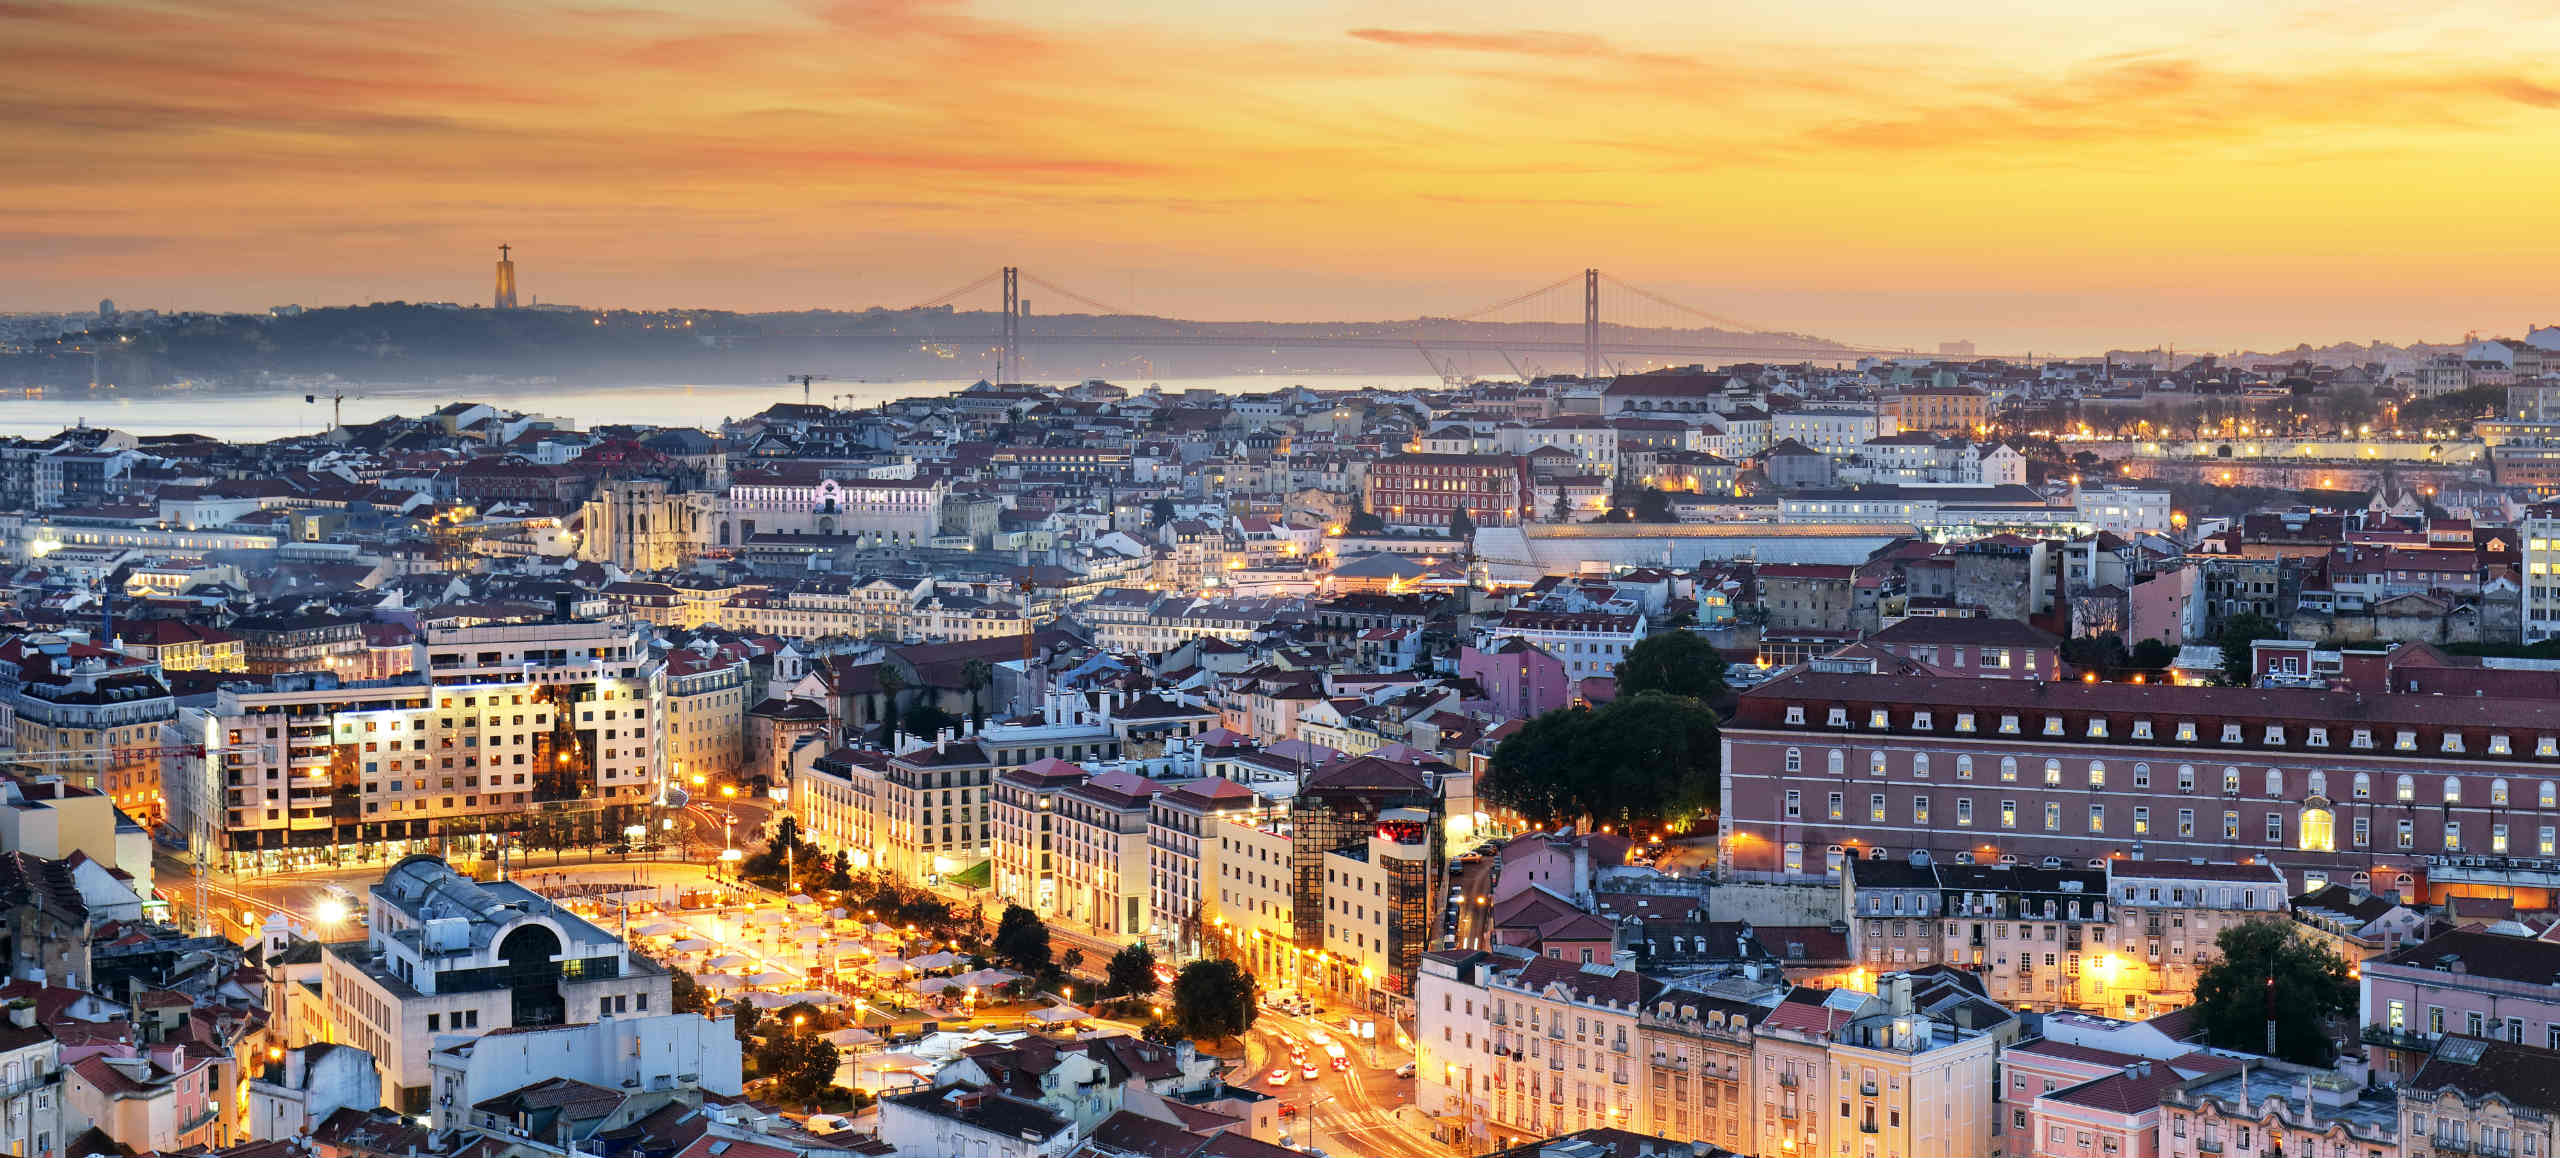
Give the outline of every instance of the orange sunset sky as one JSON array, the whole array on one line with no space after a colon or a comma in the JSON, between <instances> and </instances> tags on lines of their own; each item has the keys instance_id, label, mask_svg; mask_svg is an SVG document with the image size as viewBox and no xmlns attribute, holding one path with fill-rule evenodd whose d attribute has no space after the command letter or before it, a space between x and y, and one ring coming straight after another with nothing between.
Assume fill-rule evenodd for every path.
<instances>
[{"instance_id":1,"label":"orange sunset sky","mask_svg":"<svg viewBox=\"0 0 2560 1158\"><path fill-rule=\"evenodd\" d=\"M485 300L495 244L514 243L526 294L585 305L761 308L907 306L1008 262L1099 298L1199 318L1373 318L1462 311L1594 265L1719 313L1862 343L1974 338L1985 349L2075 352L2171 342L2188 349L2513 332L2550 318L2560 116L2560 5L2376 0L2347 3L1642 0L1617 4L946 0L366 4L0 0L0 309L79 309L109 295L128 307L231 309L376 300Z\"/></svg>"}]
</instances>

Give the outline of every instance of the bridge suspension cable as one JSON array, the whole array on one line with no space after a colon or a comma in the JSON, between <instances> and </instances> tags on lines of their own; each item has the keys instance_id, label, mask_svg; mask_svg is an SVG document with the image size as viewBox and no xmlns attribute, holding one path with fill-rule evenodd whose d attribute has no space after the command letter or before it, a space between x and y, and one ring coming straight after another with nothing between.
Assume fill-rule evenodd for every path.
<instances>
[{"instance_id":1,"label":"bridge suspension cable","mask_svg":"<svg viewBox=\"0 0 2560 1158\"><path fill-rule=\"evenodd\" d=\"M1463 321L1478 321L1491 314L1525 303L1574 284L1582 279L1583 275L1576 273L1549 284L1465 313L1454 315L1452 320Z\"/></svg>"},{"instance_id":2,"label":"bridge suspension cable","mask_svg":"<svg viewBox=\"0 0 2560 1158\"><path fill-rule=\"evenodd\" d=\"M1135 311L1114 306L1057 285L1033 274L1023 273L1020 278L1045 291L1071 300L1091 308L1106 316L1134 316Z\"/></svg>"},{"instance_id":3,"label":"bridge suspension cable","mask_svg":"<svg viewBox=\"0 0 2560 1158\"><path fill-rule=\"evenodd\" d=\"M1003 271L999 270L987 274L958 288L911 306L910 310L925 310L948 304L959 298L969 295L994 283L1001 277Z\"/></svg>"},{"instance_id":4,"label":"bridge suspension cable","mask_svg":"<svg viewBox=\"0 0 2560 1158\"><path fill-rule=\"evenodd\" d=\"M1680 303L1662 295L1624 281L1612 275L1604 273L1600 277L1609 286L1635 295L1667 308L1704 320L1718 328L1743 333L1757 333L1772 332L1765 327L1716 314Z\"/></svg>"}]
</instances>

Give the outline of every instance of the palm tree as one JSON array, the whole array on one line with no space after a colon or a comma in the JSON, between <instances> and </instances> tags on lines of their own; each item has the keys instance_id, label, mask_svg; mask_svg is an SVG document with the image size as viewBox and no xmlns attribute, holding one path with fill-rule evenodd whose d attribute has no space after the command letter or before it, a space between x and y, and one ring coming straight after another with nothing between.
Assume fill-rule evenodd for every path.
<instances>
[{"instance_id":1,"label":"palm tree","mask_svg":"<svg viewBox=\"0 0 2560 1158\"><path fill-rule=\"evenodd\" d=\"M964 662L961 669L961 678L971 697L971 717L973 728L983 727L983 710L980 704L980 692L991 685L993 669L984 659L971 659Z\"/></svg>"},{"instance_id":2,"label":"palm tree","mask_svg":"<svg viewBox=\"0 0 2560 1158\"><path fill-rule=\"evenodd\" d=\"M899 710L898 697L907 686L905 678L898 670L884 662L880 666L878 681L882 693L886 700L886 710L882 713L884 722L883 743L891 749L895 750L898 727Z\"/></svg>"}]
</instances>

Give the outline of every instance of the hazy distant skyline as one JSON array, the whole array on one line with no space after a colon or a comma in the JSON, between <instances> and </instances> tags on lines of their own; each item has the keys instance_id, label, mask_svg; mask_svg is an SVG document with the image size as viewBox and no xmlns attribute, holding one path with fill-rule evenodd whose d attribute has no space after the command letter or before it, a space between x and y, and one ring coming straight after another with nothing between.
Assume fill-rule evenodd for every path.
<instances>
[{"instance_id":1,"label":"hazy distant skyline","mask_svg":"<svg viewBox=\"0 0 2560 1158\"><path fill-rule=\"evenodd\" d=\"M940 0L515 5L473 0L382 13L258 0L0 4L0 131L9 217L0 227L0 310L80 310L104 296L138 308L244 310L377 299L486 301L496 244L513 242L526 297L604 307L847 308L912 305L1007 262L1139 311L1209 319L1370 319L1462 311L1593 265L1720 314L1845 341L2070 353L2174 343L2183 350L2458 338L2560 317L2544 287L2560 241L2546 215L2560 116L2560 12L2525 2L2101 3L1644 0L1580 11L1518 0L1458 4Z\"/></svg>"}]
</instances>

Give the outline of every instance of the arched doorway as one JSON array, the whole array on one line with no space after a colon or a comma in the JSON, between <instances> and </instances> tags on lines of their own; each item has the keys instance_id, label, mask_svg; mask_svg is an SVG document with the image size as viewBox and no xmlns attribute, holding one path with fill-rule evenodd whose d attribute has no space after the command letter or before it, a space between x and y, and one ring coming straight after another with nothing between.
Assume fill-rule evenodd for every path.
<instances>
[{"instance_id":1,"label":"arched doorway","mask_svg":"<svg viewBox=\"0 0 2560 1158\"><path fill-rule=\"evenodd\" d=\"M565 1023L565 1002L558 985L559 969L556 960L563 948L558 935L545 925L526 923L509 932L498 945L498 953L509 976L512 999L512 1024L516 1026L556 1025Z\"/></svg>"}]
</instances>

